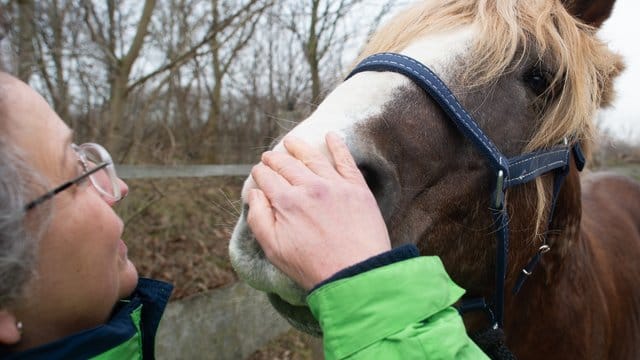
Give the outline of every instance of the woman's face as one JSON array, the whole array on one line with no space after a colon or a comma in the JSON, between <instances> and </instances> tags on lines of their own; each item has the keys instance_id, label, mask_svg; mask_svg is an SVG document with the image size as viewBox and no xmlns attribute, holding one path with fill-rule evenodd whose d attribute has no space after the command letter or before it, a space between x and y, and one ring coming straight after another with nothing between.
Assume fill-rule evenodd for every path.
<instances>
[{"instance_id":1,"label":"woman's face","mask_svg":"<svg viewBox=\"0 0 640 360\"><path fill-rule=\"evenodd\" d=\"M17 320L22 322L24 329L19 347L27 348L39 345L103 323L108 319L113 308L118 300L132 293L137 283L138 275L135 267L127 257L127 248L121 238L123 231L123 222L112 209L113 204L105 200L87 180L84 185L74 186L51 198L52 219L39 245L37 263L37 274L27 287L27 297L13 311ZM5 91L4 105L8 123L9 133L14 144L23 150L28 161L48 179L51 189L83 173L77 156L71 146L72 132L40 96L25 84L14 79ZM124 196L128 190L125 184L120 180Z\"/></svg>"}]
</instances>

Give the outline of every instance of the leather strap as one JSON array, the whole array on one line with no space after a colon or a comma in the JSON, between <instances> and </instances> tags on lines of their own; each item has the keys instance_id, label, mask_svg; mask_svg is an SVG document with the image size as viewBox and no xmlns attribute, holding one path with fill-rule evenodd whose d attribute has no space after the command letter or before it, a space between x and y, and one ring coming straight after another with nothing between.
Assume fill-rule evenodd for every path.
<instances>
[{"instance_id":1,"label":"leather strap","mask_svg":"<svg viewBox=\"0 0 640 360\"><path fill-rule=\"evenodd\" d=\"M514 157L509 159L509 165L511 178L505 180L505 187L507 188L526 183L548 172L558 169L566 167L569 162L570 147L566 146L562 146L548 150L530 153Z\"/></svg>"},{"instance_id":2,"label":"leather strap","mask_svg":"<svg viewBox=\"0 0 640 360\"><path fill-rule=\"evenodd\" d=\"M365 59L347 76L346 80L358 73L366 71L389 71L399 73L409 78L424 91L432 97L447 114L457 127L485 156L496 173L501 170L508 175L508 159L504 157L493 143L484 133L439 77L423 64L409 57L393 53L379 53Z\"/></svg>"}]
</instances>

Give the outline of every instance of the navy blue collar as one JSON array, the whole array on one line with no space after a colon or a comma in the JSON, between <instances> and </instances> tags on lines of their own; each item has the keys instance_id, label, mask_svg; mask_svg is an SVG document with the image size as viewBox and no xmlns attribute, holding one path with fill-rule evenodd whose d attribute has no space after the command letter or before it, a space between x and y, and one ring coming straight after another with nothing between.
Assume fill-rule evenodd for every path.
<instances>
[{"instance_id":1,"label":"navy blue collar","mask_svg":"<svg viewBox=\"0 0 640 360\"><path fill-rule=\"evenodd\" d=\"M83 359L95 357L121 344L131 338L138 331L131 319L131 313L142 305L140 326L142 334L142 353L144 358L154 359L155 334L161 318L173 288L170 284L155 280L140 278L137 286L130 298L120 301L116 306L112 316L107 323L81 332L39 347L18 353L9 353L7 348L0 347L0 357L7 360L12 359Z\"/></svg>"},{"instance_id":2,"label":"navy blue collar","mask_svg":"<svg viewBox=\"0 0 640 360\"><path fill-rule=\"evenodd\" d=\"M432 71L422 63L404 55L392 53L379 53L365 59L348 75L347 79L358 73L366 71L393 72L406 76L430 96L447 115L457 128L476 148L485 157L495 176L489 180L494 190L491 197L492 214L496 224L496 269L494 295L490 305L482 298L464 302L459 309L461 313L473 310L484 310L488 315L493 328L502 328L504 320L504 297L509 241L509 234L507 208L505 201L505 194L508 188L526 183L548 172L554 172L555 178L549 222L550 224L558 194L570 167L570 156L572 152L579 171L584 167L584 159L579 142L570 145L566 139L564 144L548 149L520 155L512 158L507 158L499 150L460 103L443 81ZM516 293L540 259L541 255L550 250L545 238L544 243L530 262L525 267L513 290Z\"/></svg>"}]
</instances>

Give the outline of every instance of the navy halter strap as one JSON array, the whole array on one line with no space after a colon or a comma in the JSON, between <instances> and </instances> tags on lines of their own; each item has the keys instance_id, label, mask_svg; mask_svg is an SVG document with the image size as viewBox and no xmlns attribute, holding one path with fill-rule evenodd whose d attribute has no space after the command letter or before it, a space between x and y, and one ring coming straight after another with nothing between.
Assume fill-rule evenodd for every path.
<instances>
[{"instance_id":1,"label":"navy halter strap","mask_svg":"<svg viewBox=\"0 0 640 360\"><path fill-rule=\"evenodd\" d=\"M496 252L496 271L494 297L489 305L484 298L463 299L459 308L460 313L476 310L486 311L494 328L502 328L504 321L504 296L509 243L509 235L507 207L504 201L506 190L511 187L526 183L546 173L553 171L555 175L553 194L549 219L550 224L558 195L564 179L569 171L570 155L572 151L579 171L584 167L584 158L579 143L569 145L565 138L564 144L546 150L538 151L509 158L503 155L477 124L439 77L423 64L409 57L393 53L379 53L365 59L348 75L347 79L360 72L369 71L383 72L388 71L402 74L410 79L430 96L436 102L458 129L487 159L495 175L492 183L494 190L491 199L492 212L496 226L497 241ZM546 235L543 244L536 254L522 271L513 289L513 294L517 293L544 253L550 249L546 242Z\"/></svg>"}]
</instances>

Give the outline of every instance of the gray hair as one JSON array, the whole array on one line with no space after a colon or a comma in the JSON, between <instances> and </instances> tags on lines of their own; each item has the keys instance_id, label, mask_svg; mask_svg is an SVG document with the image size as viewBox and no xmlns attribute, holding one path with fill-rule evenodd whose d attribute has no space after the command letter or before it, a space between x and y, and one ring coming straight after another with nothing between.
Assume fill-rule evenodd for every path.
<instances>
[{"instance_id":1,"label":"gray hair","mask_svg":"<svg viewBox=\"0 0 640 360\"><path fill-rule=\"evenodd\" d=\"M36 267L38 243L49 223L51 216L51 204L44 203L26 213L24 209L25 204L43 193L46 188L46 182L43 176L28 163L22 155L22 151L6 138L7 131L3 131L0 135L0 309L18 300L23 296L29 282L36 273Z\"/></svg>"}]
</instances>

